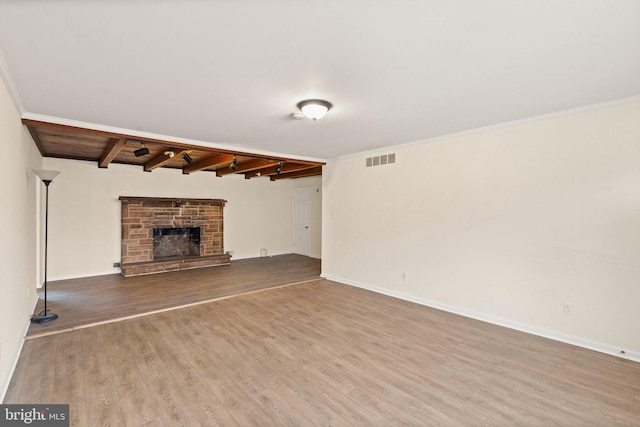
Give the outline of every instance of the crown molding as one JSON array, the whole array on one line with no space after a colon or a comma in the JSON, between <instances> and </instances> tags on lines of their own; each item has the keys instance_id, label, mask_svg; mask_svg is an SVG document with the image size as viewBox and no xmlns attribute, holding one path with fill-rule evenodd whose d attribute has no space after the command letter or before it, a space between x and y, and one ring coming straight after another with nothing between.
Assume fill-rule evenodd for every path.
<instances>
[{"instance_id":1,"label":"crown molding","mask_svg":"<svg viewBox=\"0 0 640 427\"><path fill-rule=\"evenodd\" d=\"M370 150L340 156L332 160L337 160L374 155L383 152L439 141L451 139L463 136L478 134L490 131L502 129L535 122L557 118L590 111L602 109L618 105L640 101L640 95L629 97L619 99L560 111L506 122L498 124L481 127L459 132L394 145L386 146Z\"/></svg>"},{"instance_id":2,"label":"crown molding","mask_svg":"<svg viewBox=\"0 0 640 427\"><path fill-rule=\"evenodd\" d=\"M4 58L3 52L0 49L0 77L4 83L7 90L13 102L16 109L21 116L25 113L25 109L22 101L18 91L15 85L7 64Z\"/></svg>"}]
</instances>

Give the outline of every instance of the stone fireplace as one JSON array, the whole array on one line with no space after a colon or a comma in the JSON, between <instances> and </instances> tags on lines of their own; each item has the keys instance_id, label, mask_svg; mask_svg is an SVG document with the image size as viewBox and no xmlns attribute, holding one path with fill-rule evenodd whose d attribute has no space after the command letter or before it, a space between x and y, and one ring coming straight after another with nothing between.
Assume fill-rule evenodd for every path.
<instances>
[{"instance_id":1,"label":"stone fireplace","mask_svg":"<svg viewBox=\"0 0 640 427\"><path fill-rule=\"evenodd\" d=\"M122 204L122 242L121 271L124 276L129 276L219 265L226 265L230 263L230 256L224 253L223 238L223 209L226 201L218 199L187 199L128 197L121 196L120 200Z\"/></svg>"}]
</instances>

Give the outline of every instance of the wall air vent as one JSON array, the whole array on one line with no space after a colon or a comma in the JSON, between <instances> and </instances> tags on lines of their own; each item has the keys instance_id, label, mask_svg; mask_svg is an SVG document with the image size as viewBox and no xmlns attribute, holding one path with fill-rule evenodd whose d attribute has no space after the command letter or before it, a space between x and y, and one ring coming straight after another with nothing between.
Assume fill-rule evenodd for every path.
<instances>
[{"instance_id":1,"label":"wall air vent","mask_svg":"<svg viewBox=\"0 0 640 427\"><path fill-rule=\"evenodd\" d=\"M373 157L366 158L366 167L378 166L383 165L392 164L396 162L396 153L392 153Z\"/></svg>"}]
</instances>

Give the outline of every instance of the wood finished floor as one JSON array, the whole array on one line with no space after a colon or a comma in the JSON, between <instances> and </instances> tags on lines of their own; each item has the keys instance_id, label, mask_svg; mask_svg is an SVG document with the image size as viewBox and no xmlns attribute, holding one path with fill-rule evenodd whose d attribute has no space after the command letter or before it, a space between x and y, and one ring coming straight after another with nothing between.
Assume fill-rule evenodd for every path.
<instances>
[{"instance_id":1,"label":"wood finished floor","mask_svg":"<svg viewBox=\"0 0 640 427\"><path fill-rule=\"evenodd\" d=\"M426 425L459 426L591 426L640 425L640 364L410 303L319 278L307 283L278 288L110 324L27 340L4 403L70 403L72 426L207 426L354 425L363 426Z\"/></svg>"},{"instance_id":2,"label":"wood finished floor","mask_svg":"<svg viewBox=\"0 0 640 427\"><path fill-rule=\"evenodd\" d=\"M276 286L318 278L320 274L320 260L295 254L239 260L232 261L231 265L187 270L125 278L118 274L49 282L48 287L48 309L60 316L57 320L47 323L30 325L27 336L35 336L136 315ZM43 309L42 298L38 303L34 313L40 313Z\"/></svg>"}]
</instances>

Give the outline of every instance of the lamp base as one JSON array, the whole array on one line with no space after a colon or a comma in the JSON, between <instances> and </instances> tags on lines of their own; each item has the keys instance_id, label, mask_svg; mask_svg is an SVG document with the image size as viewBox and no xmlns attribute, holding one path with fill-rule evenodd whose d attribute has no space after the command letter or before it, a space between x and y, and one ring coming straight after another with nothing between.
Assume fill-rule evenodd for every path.
<instances>
[{"instance_id":1,"label":"lamp base","mask_svg":"<svg viewBox=\"0 0 640 427\"><path fill-rule=\"evenodd\" d=\"M33 315L31 318L31 322L34 323L45 323L54 320L58 318L58 315L47 310L47 312L43 311L37 315Z\"/></svg>"}]
</instances>

